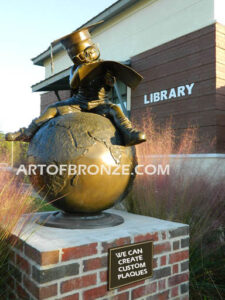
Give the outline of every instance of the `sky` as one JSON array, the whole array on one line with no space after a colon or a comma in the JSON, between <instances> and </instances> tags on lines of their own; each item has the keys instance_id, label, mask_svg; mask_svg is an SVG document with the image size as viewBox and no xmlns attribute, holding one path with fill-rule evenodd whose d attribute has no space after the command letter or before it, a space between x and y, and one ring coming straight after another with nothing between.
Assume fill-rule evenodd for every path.
<instances>
[{"instance_id":1,"label":"sky","mask_svg":"<svg viewBox=\"0 0 225 300\"><path fill-rule=\"evenodd\" d=\"M44 79L44 67L37 66L33 65L31 59L47 49L52 41L71 32L112 4L116 2L115 0L100 0L96 1L90 0L40 0L36 1L26 0L9 0L7 1L1 1L0 20L0 24L1 32L0 37L1 41L0 46L0 86L1 90L0 95L0 131L4 132L15 131L22 127L28 126L32 119L39 116L40 112L40 93L32 93L30 86Z\"/></svg>"}]
</instances>

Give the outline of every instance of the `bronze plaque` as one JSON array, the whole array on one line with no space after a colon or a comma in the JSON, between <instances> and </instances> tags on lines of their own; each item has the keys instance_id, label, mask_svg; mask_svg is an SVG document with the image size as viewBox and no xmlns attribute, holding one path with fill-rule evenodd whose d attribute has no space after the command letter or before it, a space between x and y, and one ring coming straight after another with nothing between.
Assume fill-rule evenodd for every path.
<instances>
[{"instance_id":1,"label":"bronze plaque","mask_svg":"<svg viewBox=\"0 0 225 300\"><path fill-rule=\"evenodd\" d=\"M108 290L116 288L145 279L152 276L153 246L153 242L151 241L142 242L109 249L109 263Z\"/></svg>"}]
</instances>

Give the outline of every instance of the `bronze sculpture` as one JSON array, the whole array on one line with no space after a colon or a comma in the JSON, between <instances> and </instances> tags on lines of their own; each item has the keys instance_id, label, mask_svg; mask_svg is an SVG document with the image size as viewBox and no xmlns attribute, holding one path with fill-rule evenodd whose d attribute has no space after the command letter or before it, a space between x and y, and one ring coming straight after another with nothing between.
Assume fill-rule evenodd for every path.
<instances>
[{"instance_id":1,"label":"bronze sculpture","mask_svg":"<svg viewBox=\"0 0 225 300\"><path fill-rule=\"evenodd\" d=\"M60 164L75 165L91 165L117 168L120 176L105 174L98 174L94 176L89 174L57 174L53 176L39 173L31 176L31 180L34 186L47 201L54 201L53 205L67 213L86 213L90 214L97 213L112 206L117 202L122 200L128 192L135 176L134 169L136 163L133 150L130 146L141 143L146 140L145 134L132 128L131 123L118 106L108 101L107 93L113 86L117 78L132 88L136 87L142 77L131 68L113 61L103 61L99 59L100 53L96 45L92 42L89 31L93 25L74 32L53 42L53 44L62 43L74 64L71 69L70 86L74 93L73 97L49 106L38 118L33 120L27 129L22 127L19 131L5 135L7 141L25 141L30 142L28 154L30 164L42 164L59 166ZM122 174L123 165L127 165L128 174Z\"/></svg>"},{"instance_id":2,"label":"bronze sculpture","mask_svg":"<svg viewBox=\"0 0 225 300\"><path fill-rule=\"evenodd\" d=\"M139 74L129 67L113 61L102 61L99 59L100 53L96 45L91 41L89 30L93 25L74 32L55 41L51 44L62 43L74 64L71 70L70 86L76 92L72 98L51 105L42 113L40 117L33 120L28 128L22 128L18 131L14 133L8 133L5 140L12 141L20 140L29 142L37 130L48 120L57 116L79 111L87 111L103 115L113 120L115 124L123 136L125 146L134 145L146 141L145 134L132 128L131 122L126 117L118 106L108 101L106 92L114 85L116 77L132 88L135 88L142 78Z\"/></svg>"}]
</instances>

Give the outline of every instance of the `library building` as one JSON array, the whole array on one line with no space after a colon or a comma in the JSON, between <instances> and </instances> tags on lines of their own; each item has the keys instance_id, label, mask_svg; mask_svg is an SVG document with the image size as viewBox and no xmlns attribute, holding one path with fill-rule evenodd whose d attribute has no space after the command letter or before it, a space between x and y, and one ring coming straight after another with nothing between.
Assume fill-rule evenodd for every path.
<instances>
[{"instance_id":1,"label":"library building","mask_svg":"<svg viewBox=\"0 0 225 300\"><path fill-rule=\"evenodd\" d=\"M117 61L131 67L141 74L144 78L135 90L131 89L118 80L109 96L112 102L118 104L135 125L137 129L142 130L148 126L148 122L152 117L158 126L164 126L169 119L176 136L180 135L190 126L197 127L199 136L196 151L188 154L201 158L225 158L225 16L222 6L224 1L214 0L172 0L119 0L84 24L80 28L105 20L103 22L90 29L92 39L99 47L101 55L100 59ZM40 82L32 84L32 92L40 92L41 104L41 113L51 103L64 100L71 97L69 78L72 62L62 45L58 43L53 46L52 53L49 47L32 59L34 65L45 67L45 78ZM53 55L54 69L51 65ZM210 141L214 141L211 145Z\"/></svg>"}]
</instances>

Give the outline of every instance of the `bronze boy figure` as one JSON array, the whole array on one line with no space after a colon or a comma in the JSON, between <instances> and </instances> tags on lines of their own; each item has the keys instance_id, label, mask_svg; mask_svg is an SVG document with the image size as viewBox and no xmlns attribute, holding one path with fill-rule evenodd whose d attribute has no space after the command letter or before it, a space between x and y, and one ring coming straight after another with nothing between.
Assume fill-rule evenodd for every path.
<instances>
[{"instance_id":1,"label":"bronze boy figure","mask_svg":"<svg viewBox=\"0 0 225 300\"><path fill-rule=\"evenodd\" d=\"M102 115L112 120L122 135L125 147L141 143L145 141L146 137L144 133L133 129L130 121L123 113L121 109L116 105L107 100L107 93L113 86L117 78L132 88L136 87L142 78L140 75L131 68L113 61L103 61L99 59L100 53L96 45L92 42L90 34L88 29L94 25L91 26L78 30L55 41L51 44L61 43L67 51L74 65L71 69L70 82L71 89L75 91L73 97L48 106L46 110L41 114L39 118L34 119L27 128L22 128L16 132L6 134L6 140L11 141L24 141L29 142L37 130L46 122L52 118L61 115L82 111L94 113Z\"/></svg>"}]
</instances>

